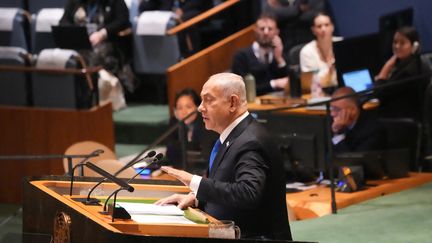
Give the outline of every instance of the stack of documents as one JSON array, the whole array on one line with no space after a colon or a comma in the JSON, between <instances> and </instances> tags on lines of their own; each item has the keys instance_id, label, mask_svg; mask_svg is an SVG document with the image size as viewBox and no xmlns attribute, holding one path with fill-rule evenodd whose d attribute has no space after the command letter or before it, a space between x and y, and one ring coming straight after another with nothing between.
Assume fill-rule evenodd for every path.
<instances>
[{"instance_id":1,"label":"stack of documents","mask_svg":"<svg viewBox=\"0 0 432 243\"><path fill-rule=\"evenodd\" d=\"M194 222L189 220L184 217L184 212L175 205L167 205L163 206L159 205L144 203L138 203L118 202L117 204L125 209L131 216L133 220L139 223L144 223L159 224L157 223L166 224L195 224Z\"/></svg>"}]
</instances>

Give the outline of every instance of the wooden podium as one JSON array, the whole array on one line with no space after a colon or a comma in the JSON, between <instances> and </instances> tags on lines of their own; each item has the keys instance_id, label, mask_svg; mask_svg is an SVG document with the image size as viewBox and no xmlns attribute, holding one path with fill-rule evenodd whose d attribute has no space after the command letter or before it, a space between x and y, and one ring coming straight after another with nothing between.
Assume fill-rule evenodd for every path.
<instances>
[{"instance_id":1,"label":"wooden podium","mask_svg":"<svg viewBox=\"0 0 432 243\"><path fill-rule=\"evenodd\" d=\"M69 194L69 177L51 176L46 177L28 178L24 181L23 220L23 232L29 234L46 234L53 235L55 242L90 242L95 243L102 242L106 243L113 242L119 243L124 242L132 243L139 242L225 242L230 240L208 238L208 224L166 224L156 223L148 224L138 223L132 220L115 219L113 223L110 216L101 214L102 206L89 206L72 200ZM186 193L190 190L178 182L159 180L137 180L133 185L135 189L134 193L124 192L117 198L138 199L158 199L176 193ZM90 189L98 180L94 178L83 178L74 182L73 197L85 197ZM95 192L103 201L111 192L119 187L112 183L104 183ZM56 241L67 235L71 236L69 241ZM262 240L242 240L242 242L262 242ZM206 215L210 221L216 220L210 216ZM286 241L271 241L275 242L288 242Z\"/></svg>"}]
</instances>

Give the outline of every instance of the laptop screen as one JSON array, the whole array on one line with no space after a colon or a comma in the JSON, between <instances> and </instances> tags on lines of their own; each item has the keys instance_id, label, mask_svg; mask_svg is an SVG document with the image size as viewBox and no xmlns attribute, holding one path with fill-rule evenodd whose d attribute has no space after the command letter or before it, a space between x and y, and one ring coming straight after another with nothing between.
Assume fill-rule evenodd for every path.
<instances>
[{"instance_id":1,"label":"laptop screen","mask_svg":"<svg viewBox=\"0 0 432 243\"><path fill-rule=\"evenodd\" d=\"M362 70L357 70L349 72L343 73L342 76L345 86L348 86L352 88L357 92L363 91L372 87L373 84L372 79L370 73L368 69L360 69Z\"/></svg>"}]
</instances>

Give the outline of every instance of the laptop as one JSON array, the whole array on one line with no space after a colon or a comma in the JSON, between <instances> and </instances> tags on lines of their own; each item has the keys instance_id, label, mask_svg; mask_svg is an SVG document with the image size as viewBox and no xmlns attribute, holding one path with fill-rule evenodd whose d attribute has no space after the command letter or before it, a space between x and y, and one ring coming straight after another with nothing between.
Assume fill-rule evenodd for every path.
<instances>
[{"instance_id":1,"label":"laptop","mask_svg":"<svg viewBox=\"0 0 432 243\"><path fill-rule=\"evenodd\" d=\"M90 42L88 33L86 27L82 26L52 26L52 34L55 44L60 48L64 49L83 50L91 50L92 46Z\"/></svg>"},{"instance_id":2,"label":"laptop","mask_svg":"<svg viewBox=\"0 0 432 243\"><path fill-rule=\"evenodd\" d=\"M373 84L373 81L370 73L368 69L359 69L361 70L357 70L343 73L342 76L343 81L345 85L350 87L354 89L355 92L359 92L372 88Z\"/></svg>"}]
</instances>

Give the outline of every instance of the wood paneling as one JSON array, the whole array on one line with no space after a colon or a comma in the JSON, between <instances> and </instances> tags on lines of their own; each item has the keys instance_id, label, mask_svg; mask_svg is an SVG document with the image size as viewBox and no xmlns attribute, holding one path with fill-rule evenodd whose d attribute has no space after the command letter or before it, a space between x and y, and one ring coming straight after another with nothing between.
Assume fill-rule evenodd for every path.
<instances>
[{"instance_id":1,"label":"wood paneling","mask_svg":"<svg viewBox=\"0 0 432 243\"><path fill-rule=\"evenodd\" d=\"M9 155L38 155L63 154L68 147L77 142L85 140L92 140L103 144L114 150L114 136L111 103L107 104L87 110L74 110L12 107L0 106L0 155L4 156ZM59 175L64 174L63 163L61 159L53 159L49 160L0 160L1 165L0 176L0 202L13 203L21 202L21 182L23 177L27 176L48 175L46 174Z\"/></svg>"}]
</instances>

